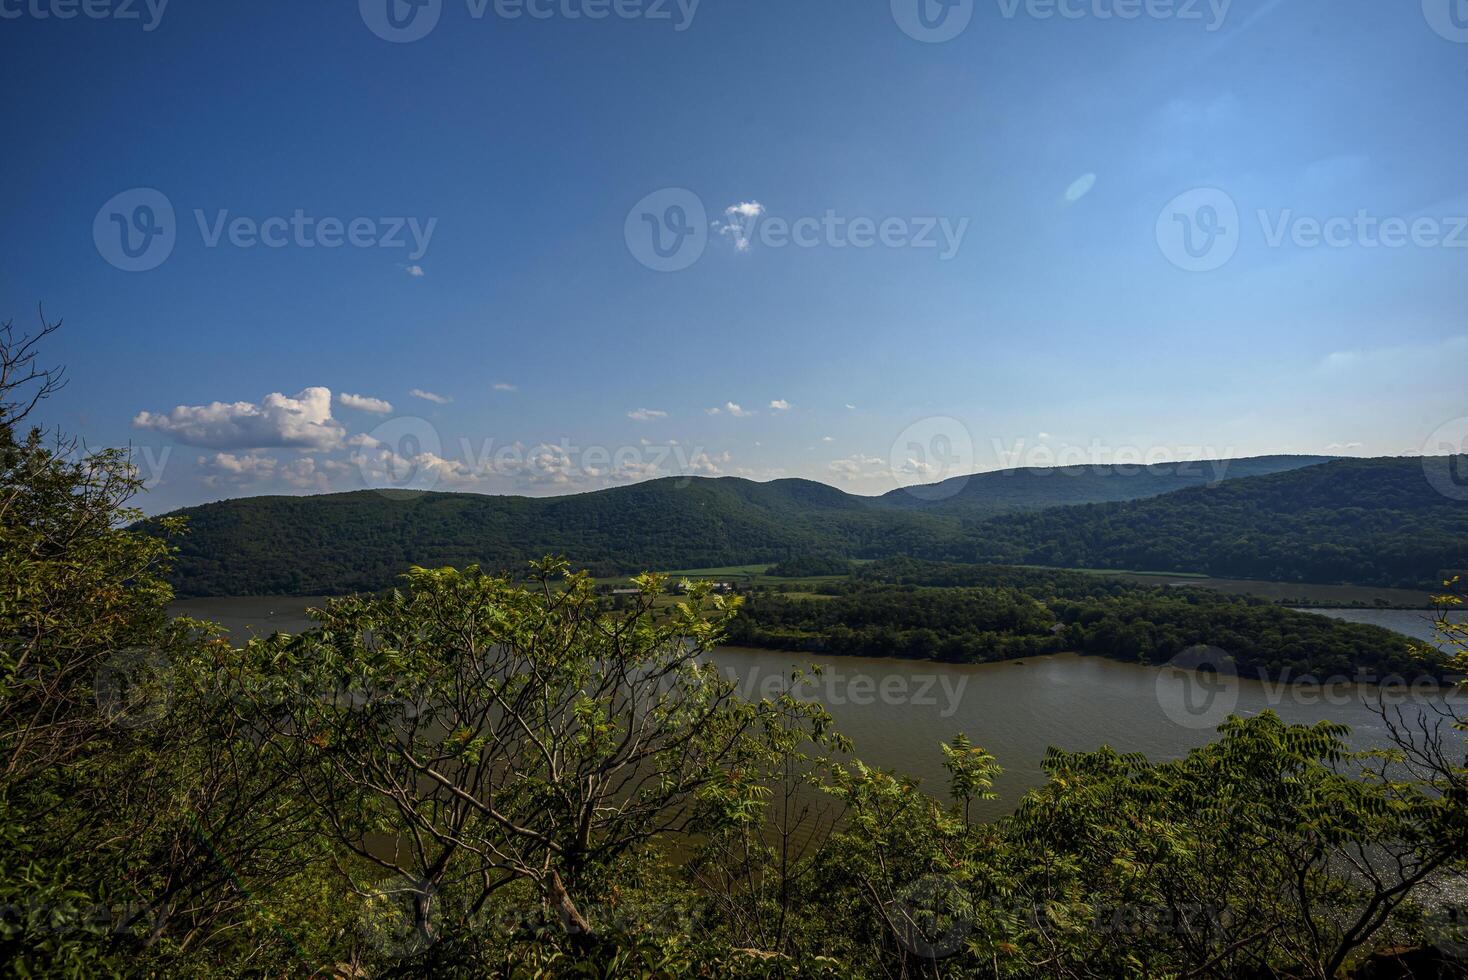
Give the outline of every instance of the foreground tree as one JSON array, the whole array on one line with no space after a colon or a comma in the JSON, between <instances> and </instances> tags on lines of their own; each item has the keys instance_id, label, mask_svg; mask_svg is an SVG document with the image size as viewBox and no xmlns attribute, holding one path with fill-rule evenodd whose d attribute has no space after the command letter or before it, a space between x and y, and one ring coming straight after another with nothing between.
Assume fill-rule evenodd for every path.
<instances>
[{"instance_id":1,"label":"foreground tree","mask_svg":"<svg viewBox=\"0 0 1468 980\"><path fill-rule=\"evenodd\" d=\"M272 718L272 743L280 767L293 773L334 832L337 844L399 889L410 912L414 943L426 950L446 937L463 941L486 913L520 902L524 917L563 922L581 949L593 947L603 929L597 913L616 903L619 882L631 879L630 863L649 845L695 832L707 834L739 818L744 782L757 771L772 731L783 724L774 705L745 701L705 657L738 603L695 585L676 606L660 606L666 580L653 574L638 578L639 597L626 612L607 613L584 574L569 574L563 560L536 563L532 588L473 570L413 570L404 591L333 601L311 633L254 643L249 652L262 673L293 679L290 690L257 693L259 716Z\"/></svg>"}]
</instances>

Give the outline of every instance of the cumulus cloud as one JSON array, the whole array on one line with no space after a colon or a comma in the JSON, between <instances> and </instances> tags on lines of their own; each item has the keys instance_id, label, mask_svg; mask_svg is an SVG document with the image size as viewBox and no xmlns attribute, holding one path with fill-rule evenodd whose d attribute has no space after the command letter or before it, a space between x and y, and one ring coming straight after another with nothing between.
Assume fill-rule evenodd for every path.
<instances>
[{"instance_id":1,"label":"cumulus cloud","mask_svg":"<svg viewBox=\"0 0 1468 980\"><path fill-rule=\"evenodd\" d=\"M218 402L197 406L177 406L167 413L139 412L131 422L135 427L166 433L184 444L223 450L238 449L291 448L329 451L341 445L346 430L331 416L332 392L324 387L310 387L293 397L271 392L258 404L244 401L229 403Z\"/></svg>"},{"instance_id":2,"label":"cumulus cloud","mask_svg":"<svg viewBox=\"0 0 1468 980\"><path fill-rule=\"evenodd\" d=\"M414 264L406 266L405 270L410 277L420 278L425 276L425 272L421 265Z\"/></svg>"},{"instance_id":3,"label":"cumulus cloud","mask_svg":"<svg viewBox=\"0 0 1468 980\"><path fill-rule=\"evenodd\" d=\"M890 474L887 462L879 457L856 454L847 458L833 461L829 465L829 470L837 476L854 480Z\"/></svg>"},{"instance_id":4,"label":"cumulus cloud","mask_svg":"<svg viewBox=\"0 0 1468 980\"><path fill-rule=\"evenodd\" d=\"M845 409L853 411L857 410L857 406L851 403L845 403Z\"/></svg>"},{"instance_id":5,"label":"cumulus cloud","mask_svg":"<svg viewBox=\"0 0 1468 980\"><path fill-rule=\"evenodd\" d=\"M705 410L707 414L713 415L728 414L735 417L746 417L758 414L751 410L746 410L736 403L729 401L721 407L716 406Z\"/></svg>"},{"instance_id":6,"label":"cumulus cloud","mask_svg":"<svg viewBox=\"0 0 1468 980\"><path fill-rule=\"evenodd\" d=\"M314 490L326 490L328 486L327 475L314 457L306 456L284 463L272 456L257 452L241 453L220 452L208 457L199 457L198 464L204 474L202 482L207 486L258 484L273 481L279 481L297 489Z\"/></svg>"},{"instance_id":7,"label":"cumulus cloud","mask_svg":"<svg viewBox=\"0 0 1468 980\"><path fill-rule=\"evenodd\" d=\"M781 399L774 399L769 404L769 408L776 411L784 411L788 410L792 407L788 401Z\"/></svg>"},{"instance_id":8,"label":"cumulus cloud","mask_svg":"<svg viewBox=\"0 0 1468 980\"><path fill-rule=\"evenodd\" d=\"M415 388L410 390L410 396L436 404L441 405L445 405L452 402L452 398L429 391Z\"/></svg>"},{"instance_id":9,"label":"cumulus cloud","mask_svg":"<svg viewBox=\"0 0 1468 980\"><path fill-rule=\"evenodd\" d=\"M664 411L644 408L638 408L628 412L627 417L636 421L643 422L666 418L668 413Z\"/></svg>"},{"instance_id":10,"label":"cumulus cloud","mask_svg":"<svg viewBox=\"0 0 1468 980\"><path fill-rule=\"evenodd\" d=\"M711 456L706 452L696 453L688 462L686 470L690 474L708 476L717 476L724 475L723 466L731 461L731 454L726 451L716 456Z\"/></svg>"},{"instance_id":11,"label":"cumulus cloud","mask_svg":"<svg viewBox=\"0 0 1468 980\"><path fill-rule=\"evenodd\" d=\"M826 436L821 437L821 442L826 443L830 443L835 441L833 437L829 435L824 435Z\"/></svg>"},{"instance_id":12,"label":"cumulus cloud","mask_svg":"<svg viewBox=\"0 0 1468 980\"><path fill-rule=\"evenodd\" d=\"M385 400L363 395L342 392L338 394L337 399L338 403L345 407L382 415L390 414L393 410L391 403Z\"/></svg>"},{"instance_id":13,"label":"cumulus cloud","mask_svg":"<svg viewBox=\"0 0 1468 980\"><path fill-rule=\"evenodd\" d=\"M737 250L743 252L749 250L753 234L754 225L765 212L765 207L755 200L731 205L724 210L724 222L714 221L713 226L717 233L731 239Z\"/></svg>"}]
</instances>

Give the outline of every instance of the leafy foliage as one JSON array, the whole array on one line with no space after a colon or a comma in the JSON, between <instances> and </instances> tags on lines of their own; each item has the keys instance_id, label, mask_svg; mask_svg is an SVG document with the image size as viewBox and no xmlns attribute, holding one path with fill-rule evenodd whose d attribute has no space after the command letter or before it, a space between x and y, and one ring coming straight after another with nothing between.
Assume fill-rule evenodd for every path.
<instances>
[{"instance_id":1,"label":"leafy foliage","mask_svg":"<svg viewBox=\"0 0 1468 980\"><path fill-rule=\"evenodd\" d=\"M326 594L387 589L408 567L475 566L514 572L545 553L565 554L598 576L650 568L688 568L778 562L802 555L880 558L904 555L955 562L1196 572L1280 581L1431 587L1468 563L1468 504L1442 497L1428 484L1419 459L1341 460L1248 477L1242 460L1225 472L1241 477L1142 500L1018 511L1008 502L1001 517L979 508L912 507L893 497L863 499L808 480L784 480L761 484L735 479L674 478L581 495L545 499L433 493L403 496L368 491L303 498L261 497L210 504L184 510L192 533L181 541L172 582L185 595ZM1060 487L1087 480L1056 472L1047 477ZM1135 479L1155 488L1144 470L1105 481ZM1056 501L1038 496L1032 506Z\"/></svg>"}]
</instances>

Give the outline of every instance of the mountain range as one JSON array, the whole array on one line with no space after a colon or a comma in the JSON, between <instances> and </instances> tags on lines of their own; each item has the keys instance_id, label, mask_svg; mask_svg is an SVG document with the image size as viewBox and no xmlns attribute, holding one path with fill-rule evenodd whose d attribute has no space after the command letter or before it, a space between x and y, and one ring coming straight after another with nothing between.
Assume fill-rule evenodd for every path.
<instances>
[{"instance_id":1,"label":"mountain range","mask_svg":"<svg viewBox=\"0 0 1468 980\"><path fill-rule=\"evenodd\" d=\"M1468 567L1468 503L1440 495L1426 480L1421 458L1339 459L1309 456L1275 456L1146 467L1105 466L998 471L870 498L853 495L814 481L676 477L570 496L542 498L435 492L414 494L368 491L303 497L259 496L184 508L190 531L179 540L173 580L180 595L328 594L388 587L409 565L468 565L516 571L532 558L554 552L597 574L768 562L811 553L866 559L900 555L964 562L1183 572L1288 581L1434 587L1448 574Z\"/></svg>"}]
</instances>

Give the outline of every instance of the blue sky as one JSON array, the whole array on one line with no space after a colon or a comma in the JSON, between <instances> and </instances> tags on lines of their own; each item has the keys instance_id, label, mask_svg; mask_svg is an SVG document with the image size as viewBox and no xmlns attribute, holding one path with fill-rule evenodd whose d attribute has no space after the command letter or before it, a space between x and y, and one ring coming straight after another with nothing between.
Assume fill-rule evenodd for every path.
<instances>
[{"instance_id":1,"label":"blue sky","mask_svg":"<svg viewBox=\"0 0 1468 980\"><path fill-rule=\"evenodd\" d=\"M48 350L73 379L44 417L96 445L134 445L150 483L149 511L220 497L393 485L539 494L574 492L673 472L818 479L863 493L998 465L1320 451L1375 455L1415 452L1468 411L1462 379L1468 362L1468 11L1437 0L1176 0L965 0L917 19L917 1L621 0L622 6L590 0L534 0L539 17L510 17L518 0L326 3L89 0L93 14L61 19L69 0L0 0L10 157L0 195L8 230L0 257L3 315L30 326L38 305L67 324ZM421 39L389 41L388 3L401 23ZM653 230L681 267L658 272ZM119 250L124 228L139 259Z\"/></svg>"}]
</instances>

